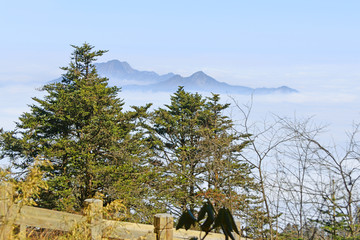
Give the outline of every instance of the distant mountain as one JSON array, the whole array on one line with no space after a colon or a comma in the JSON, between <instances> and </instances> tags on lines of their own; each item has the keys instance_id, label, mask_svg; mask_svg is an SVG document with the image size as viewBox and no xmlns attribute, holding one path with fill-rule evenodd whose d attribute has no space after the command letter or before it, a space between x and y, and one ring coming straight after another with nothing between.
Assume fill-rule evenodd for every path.
<instances>
[{"instance_id":1,"label":"distant mountain","mask_svg":"<svg viewBox=\"0 0 360 240\"><path fill-rule=\"evenodd\" d=\"M177 90L178 86L184 86L185 89L189 91L211 92L218 93L235 93L250 94L254 91L252 88L240 86L233 86L223 82L220 82L200 71L195 73L188 77L183 77L179 75L176 75L164 81L144 86L131 85L123 87L124 90L147 90L151 89L153 91L168 91L173 92Z\"/></svg>"},{"instance_id":2,"label":"distant mountain","mask_svg":"<svg viewBox=\"0 0 360 240\"><path fill-rule=\"evenodd\" d=\"M184 86L185 90L195 92L210 92L217 93L240 94L269 94L278 93L285 94L298 92L296 90L285 86L274 88L252 88L244 86L231 85L223 82L220 82L201 71L195 73L188 77L182 77L181 75L170 73L164 75L160 75L152 71L140 71L132 68L127 62L123 62L116 60L112 60L104 63L96 63L95 65L99 74L110 79L109 81L111 85L121 86L124 91L142 91L165 92L173 92L177 90L178 86Z\"/></svg>"},{"instance_id":3,"label":"distant mountain","mask_svg":"<svg viewBox=\"0 0 360 240\"><path fill-rule=\"evenodd\" d=\"M137 84L141 85L159 82L166 80L174 76L174 73L169 73L164 75L160 75L152 71L139 71L132 68L127 62L123 62L116 60L112 60L105 63L96 63L95 65L99 74L102 76L105 76L109 78L111 82L119 84L120 83L127 85L130 84Z\"/></svg>"}]
</instances>

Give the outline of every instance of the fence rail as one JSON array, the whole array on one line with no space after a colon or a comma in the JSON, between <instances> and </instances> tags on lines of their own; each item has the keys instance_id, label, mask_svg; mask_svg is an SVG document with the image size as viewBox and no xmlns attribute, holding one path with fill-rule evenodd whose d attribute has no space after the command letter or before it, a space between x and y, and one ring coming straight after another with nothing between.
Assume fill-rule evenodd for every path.
<instances>
[{"instance_id":1,"label":"fence rail","mask_svg":"<svg viewBox=\"0 0 360 240\"><path fill-rule=\"evenodd\" d=\"M156 214L154 217L154 225L132 223L119 221L108 220L102 219L102 213L103 201L96 199L88 199L84 201L87 208L85 215L74 214L58 211L29 206L21 206L12 202L13 196L13 186L9 183L0 183L0 240L6 240L11 236L13 229L13 225L19 225L19 240L26 240L26 227L34 227L54 230L67 231L73 230L78 224L87 223L89 227L92 240L101 240L102 238L121 239L162 240L178 240L189 239L193 237L200 237L201 231L195 231L175 230L173 227L173 217L169 214ZM205 238L211 240L223 240L225 235L216 233L211 233ZM239 235L236 240L240 240Z\"/></svg>"}]
</instances>

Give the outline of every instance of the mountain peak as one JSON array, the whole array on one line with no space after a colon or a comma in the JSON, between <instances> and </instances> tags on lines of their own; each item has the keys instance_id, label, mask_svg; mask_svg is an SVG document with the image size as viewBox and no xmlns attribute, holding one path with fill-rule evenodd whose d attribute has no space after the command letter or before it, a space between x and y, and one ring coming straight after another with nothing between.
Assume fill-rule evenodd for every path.
<instances>
[{"instance_id":1,"label":"mountain peak","mask_svg":"<svg viewBox=\"0 0 360 240\"><path fill-rule=\"evenodd\" d=\"M125 61L123 61L123 62L119 60L115 59L111 60L110 60L104 63L105 64L109 64L124 65L130 65Z\"/></svg>"},{"instance_id":2,"label":"mountain peak","mask_svg":"<svg viewBox=\"0 0 360 240\"><path fill-rule=\"evenodd\" d=\"M102 64L107 65L108 68L113 69L117 69L119 71L120 69L125 72L129 73L134 72L134 70L126 61L122 62L118 60L111 60Z\"/></svg>"},{"instance_id":3,"label":"mountain peak","mask_svg":"<svg viewBox=\"0 0 360 240\"><path fill-rule=\"evenodd\" d=\"M189 77L197 77L195 78L204 77L210 77L202 71L198 71L194 73Z\"/></svg>"},{"instance_id":4,"label":"mountain peak","mask_svg":"<svg viewBox=\"0 0 360 240\"><path fill-rule=\"evenodd\" d=\"M124 84L142 84L140 85L146 84L163 81L170 78L175 74L170 73L163 75L159 75L152 71L141 71L134 69L126 62L122 62L118 60L109 60L111 61L100 63L94 63L100 76L104 76L110 78L115 85L117 84L116 81L120 80Z\"/></svg>"}]
</instances>

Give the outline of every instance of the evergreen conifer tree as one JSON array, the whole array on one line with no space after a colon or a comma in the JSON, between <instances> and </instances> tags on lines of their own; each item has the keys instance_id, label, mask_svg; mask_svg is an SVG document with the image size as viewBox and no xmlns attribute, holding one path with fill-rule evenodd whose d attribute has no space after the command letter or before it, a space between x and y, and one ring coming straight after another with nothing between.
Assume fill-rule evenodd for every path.
<instances>
[{"instance_id":1,"label":"evergreen conifer tree","mask_svg":"<svg viewBox=\"0 0 360 240\"><path fill-rule=\"evenodd\" d=\"M47 84L41 89L47 93L43 99L33 98L35 104L30 105L30 111L22 114L14 130L8 132L2 131L0 137L2 158L9 157L17 168L26 170L36 157L41 156L52 162L52 168L47 169L46 179L49 185L49 190L43 193L38 201L41 206L60 209L79 210L82 206L84 200L93 197L98 193L104 197L105 203L120 198L129 203L131 208L137 204L142 199L135 199L140 194L144 194L147 188L141 185L147 184L147 168L144 162L147 153L142 134L138 127L142 118L146 118L146 112L149 106L135 108L131 111L123 111L123 101L118 98L119 88L108 86L108 79L98 76L93 61L107 51L94 51L92 46L86 43L81 46L72 46L74 49L69 66L61 68L65 71L60 82Z\"/></svg>"},{"instance_id":2,"label":"evergreen conifer tree","mask_svg":"<svg viewBox=\"0 0 360 240\"><path fill-rule=\"evenodd\" d=\"M251 214L251 210L257 203L257 186L251 175L251 167L238 155L248 143L243 140L245 136L236 134L233 130L233 124L230 118L223 113L230 104L221 104L219 95L215 94L206 98L197 93L186 92L183 87L179 87L178 91L171 96L171 103L154 111L152 119L154 137L157 141L154 147L157 163L162 168L163 178L160 191L163 195L168 207L173 213L178 214L183 209L187 208L192 212L201 205L206 198L214 203L215 208L227 207L241 217Z\"/></svg>"}]
</instances>

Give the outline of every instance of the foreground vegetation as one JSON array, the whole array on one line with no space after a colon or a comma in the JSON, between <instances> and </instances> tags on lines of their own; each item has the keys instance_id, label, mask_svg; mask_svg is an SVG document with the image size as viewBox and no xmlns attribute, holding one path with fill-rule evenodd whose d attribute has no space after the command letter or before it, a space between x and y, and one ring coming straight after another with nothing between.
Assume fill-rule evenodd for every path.
<instances>
[{"instance_id":1,"label":"foreground vegetation","mask_svg":"<svg viewBox=\"0 0 360 240\"><path fill-rule=\"evenodd\" d=\"M103 199L105 205L121 200L124 208L115 216L124 220L147 223L152 221L153 213L168 212L178 217L185 210L195 214L204 203L212 203L215 213L225 208L230 209L233 215L241 221L241 235L257 239L360 239L359 189L359 147L357 138L358 126L349 134L349 141L343 149L333 146L323 145L319 139L322 128L313 125L311 119L295 120L286 119L275 116L261 124L251 122L251 106L241 106L234 101L233 105L243 116L236 125L226 113L230 105L221 103L219 95L213 94L210 98L188 92L181 87L172 95L170 104L158 109L152 109L150 104L124 111L119 88L108 86L108 79L98 76L93 62L106 51L94 51L92 46L85 44L81 46L75 46L69 66L62 68L65 72L61 81L45 85L42 90L46 92L44 99L34 98L35 104L30 105L30 111L22 114L14 130L0 132L1 158L10 160L16 172L10 179L19 183L30 174L37 159L47 159L49 164L41 165L42 172L38 194L31 198L38 206L71 212L81 211L85 199L97 197ZM207 218L202 217L199 225L203 227Z\"/></svg>"}]
</instances>

